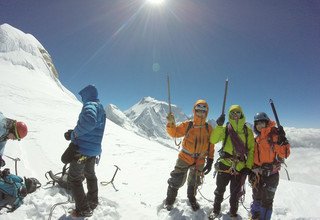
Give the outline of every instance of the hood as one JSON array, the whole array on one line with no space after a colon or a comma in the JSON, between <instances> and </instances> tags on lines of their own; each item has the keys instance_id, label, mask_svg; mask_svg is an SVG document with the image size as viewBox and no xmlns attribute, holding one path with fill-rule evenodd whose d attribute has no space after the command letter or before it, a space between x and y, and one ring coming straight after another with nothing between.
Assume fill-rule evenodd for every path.
<instances>
[{"instance_id":1,"label":"hood","mask_svg":"<svg viewBox=\"0 0 320 220\"><path fill-rule=\"evenodd\" d=\"M91 101L98 101L98 92L95 86L93 85L89 85L84 88L78 93L81 97L82 98L82 102L85 103Z\"/></svg>"},{"instance_id":2,"label":"hood","mask_svg":"<svg viewBox=\"0 0 320 220\"><path fill-rule=\"evenodd\" d=\"M228 119L230 123L234 129L236 131L240 129L238 128L242 129L246 121L246 119L244 115L243 111L240 105L231 105L230 109L229 107L228 115ZM240 111L241 113L241 117L238 121L238 122L235 120L231 118L231 112L234 111Z\"/></svg>"},{"instance_id":3,"label":"hood","mask_svg":"<svg viewBox=\"0 0 320 220\"><path fill-rule=\"evenodd\" d=\"M209 111L209 107L206 101L204 100L200 100L196 101L193 107L194 123L196 125L204 125L206 121L207 116ZM198 104L203 104L207 107L208 111L206 113L204 118L202 118L198 117L195 113L195 106Z\"/></svg>"},{"instance_id":4,"label":"hood","mask_svg":"<svg viewBox=\"0 0 320 220\"><path fill-rule=\"evenodd\" d=\"M254 131L256 135L260 135L264 136L265 137L271 132L272 128L276 126L276 122L271 120L270 119L267 123L266 127L261 129L261 134L260 133L256 128L255 123L254 126Z\"/></svg>"}]
</instances>

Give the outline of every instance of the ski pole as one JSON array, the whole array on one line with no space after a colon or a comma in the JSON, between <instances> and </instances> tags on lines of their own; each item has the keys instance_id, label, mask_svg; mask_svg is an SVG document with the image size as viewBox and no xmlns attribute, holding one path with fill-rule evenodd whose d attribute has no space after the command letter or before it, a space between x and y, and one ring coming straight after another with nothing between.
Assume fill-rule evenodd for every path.
<instances>
[{"instance_id":1,"label":"ski pole","mask_svg":"<svg viewBox=\"0 0 320 220\"><path fill-rule=\"evenodd\" d=\"M169 111L169 113L172 113L171 105L171 101L170 88L170 82L169 75L167 75L167 83L168 97Z\"/></svg>"},{"instance_id":2,"label":"ski pole","mask_svg":"<svg viewBox=\"0 0 320 220\"><path fill-rule=\"evenodd\" d=\"M225 107L227 94L228 88L228 77L225 82L224 98L223 100L222 113L223 116L225 112Z\"/></svg>"},{"instance_id":3,"label":"ski pole","mask_svg":"<svg viewBox=\"0 0 320 220\"><path fill-rule=\"evenodd\" d=\"M280 123L276 110L272 99L269 100L274 116L275 116L275 117L278 128L281 126Z\"/></svg>"}]
</instances>

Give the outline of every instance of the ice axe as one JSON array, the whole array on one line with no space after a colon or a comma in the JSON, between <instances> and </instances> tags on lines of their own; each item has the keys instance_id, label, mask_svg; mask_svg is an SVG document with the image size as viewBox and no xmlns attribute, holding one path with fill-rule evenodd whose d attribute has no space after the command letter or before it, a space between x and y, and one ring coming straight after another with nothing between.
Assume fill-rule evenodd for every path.
<instances>
[{"instance_id":1,"label":"ice axe","mask_svg":"<svg viewBox=\"0 0 320 220\"><path fill-rule=\"evenodd\" d=\"M172 113L171 105L171 101L170 88L170 82L169 75L167 75L167 84L168 98L169 112L170 113Z\"/></svg>"},{"instance_id":2,"label":"ice axe","mask_svg":"<svg viewBox=\"0 0 320 220\"><path fill-rule=\"evenodd\" d=\"M171 101L170 86L170 82L169 75L167 75L167 85L168 97L169 113L170 114L172 114ZM181 142L181 140L178 144L176 138L174 138L175 145L179 147L180 149Z\"/></svg>"},{"instance_id":3,"label":"ice axe","mask_svg":"<svg viewBox=\"0 0 320 220\"><path fill-rule=\"evenodd\" d=\"M226 114L225 113L225 107L227 95L228 87L228 77L225 82L225 86L224 95L222 109L222 115Z\"/></svg>"},{"instance_id":4,"label":"ice axe","mask_svg":"<svg viewBox=\"0 0 320 220\"><path fill-rule=\"evenodd\" d=\"M3 155L10 159L14 161L15 163L15 174L18 175L17 170L17 165L18 161L21 161L20 158L15 158L5 155Z\"/></svg>"},{"instance_id":5,"label":"ice axe","mask_svg":"<svg viewBox=\"0 0 320 220\"><path fill-rule=\"evenodd\" d=\"M118 191L118 189L116 189L113 182L116 175L118 171L118 170L122 170L116 165L114 165L116 168L115 172L111 180L112 181L107 182L103 181L99 183L104 186L105 186L111 183L113 187L115 190L116 191Z\"/></svg>"}]
</instances>

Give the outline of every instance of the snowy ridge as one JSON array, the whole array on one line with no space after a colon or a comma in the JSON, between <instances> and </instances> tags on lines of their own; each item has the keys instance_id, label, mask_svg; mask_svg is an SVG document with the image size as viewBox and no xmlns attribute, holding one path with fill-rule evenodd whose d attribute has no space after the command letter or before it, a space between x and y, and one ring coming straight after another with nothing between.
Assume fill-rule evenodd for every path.
<instances>
[{"instance_id":1,"label":"snowy ridge","mask_svg":"<svg viewBox=\"0 0 320 220\"><path fill-rule=\"evenodd\" d=\"M18 164L18 175L38 178L44 187L31 194L27 195L22 206L12 213L3 213L0 218L8 220L25 219L36 220L49 218L51 208L58 202L65 202L68 198L64 190L60 189L56 186L44 186L48 180L44 177L45 172L51 170L55 173L60 172L62 168L60 158L69 143L64 139L63 134L66 130L74 127L81 108L81 103L62 90L51 77L44 75L42 71L28 69L20 65L16 65L0 59L1 78L0 83L0 110L8 117L23 121L28 125L29 131L28 136L22 141L8 141L5 151L5 155L21 158ZM90 220L117 220L121 219L154 220L178 220L187 219L207 220L207 216L212 208L212 202L214 195L215 181L212 177L212 172L206 176L200 190L204 197L198 193L197 198L201 206L200 211L192 212L187 200L187 183L180 189L173 212L168 212L160 207L166 195L167 181L176 161L178 153L176 149L171 149L160 144L137 135L133 132L107 120L106 128L102 144L103 148L100 162L96 169L98 181L110 181L115 171L114 165L120 166L120 170L115 177L114 185L118 192L110 184L106 186L99 185L99 205ZM320 205L319 194L320 196L319 165L320 150L316 147L300 148L293 148L290 157L287 161L291 181L287 180L283 169L281 173L281 178L274 202L273 220L307 219L311 220L320 219L318 208ZM74 208L74 202L56 206L52 213L52 219L58 219L66 213L69 208ZM294 129L297 137L304 137L303 141L308 141L307 135L310 130ZM244 206L248 208L251 202L251 188L246 184L247 191ZM238 212L242 219L248 219L248 214L244 207L240 206ZM6 157L7 166L14 173L14 162ZM226 213L229 207L227 198L222 204L222 211ZM215 148L215 160L221 145L217 144ZM312 136L312 143L318 136L316 131ZM1 53L2 58L10 55ZM119 111L118 117L124 117ZM155 107L154 112L161 111ZM229 195L228 189L225 198ZM290 131L286 129L289 136Z\"/></svg>"},{"instance_id":2,"label":"snowy ridge","mask_svg":"<svg viewBox=\"0 0 320 220\"><path fill-rule=\"evenodd\" d=\"M19 30L13 27L8 24L2 24L0 27L0 59L9 63L15 66L21 66L29 70L37 71L53 79L56 84L65 92L69 94L70 96L75 98L75 96L71 93L62 85L58 79L58 73L54 65L50 55L47 51L42 45L34 36L30 34L26 34Z\"/></svg>"}]
</instances>

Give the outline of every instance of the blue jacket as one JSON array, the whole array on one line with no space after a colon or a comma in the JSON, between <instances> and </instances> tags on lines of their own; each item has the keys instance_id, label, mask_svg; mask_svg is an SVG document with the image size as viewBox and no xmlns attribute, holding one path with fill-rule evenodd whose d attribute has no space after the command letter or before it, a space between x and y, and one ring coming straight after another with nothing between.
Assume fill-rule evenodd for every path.
<instances>
[{"instance_id":1,"label":"blue jacket","mask_svg":"<svg viewBox=\"0 0 320 220\"><path fill-rule=\"evenodd\" d=\"M74 130L71 134L71 141L79 147L79 151L82 155L91 156L96 156L101 154L101 144L104 132L106 120L106 114L104 109L98 98L98 94L97 90L94 85L89 85L80 91L79 94L82 98L83 105L82 110L79 116L77 124Z\"/></svg>"},{"instance_id":2,"label":"blue jacket","mask_svg":"<svg viewBox=\"0 0 320 220\"><path fill-rule=\"evenodd\" d=\"M4 149L6 144L6 138L8 134L8 130L6 126L7 124L7 120L1 112L0 113L0 156L4 155L3 154Z\"/></svg>"}]
</instances>

